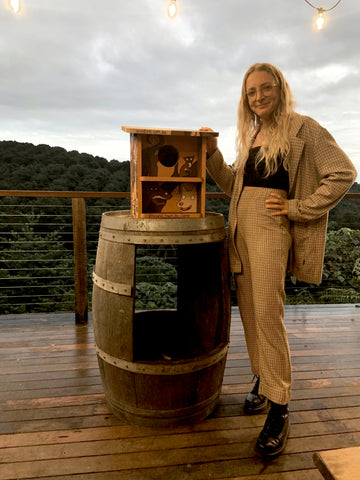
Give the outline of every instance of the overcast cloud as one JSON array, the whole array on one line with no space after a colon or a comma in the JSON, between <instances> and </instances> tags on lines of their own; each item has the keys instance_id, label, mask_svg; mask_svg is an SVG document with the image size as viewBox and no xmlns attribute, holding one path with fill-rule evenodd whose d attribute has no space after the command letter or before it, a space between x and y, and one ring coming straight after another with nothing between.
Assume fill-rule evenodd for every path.
<instances>
[{"instance_id":1,"label":"overcast cloud","mask_svg":"<svg viewBox=\"0 0 360 480\"><path fill-rule=\"evenodd\" d=\"M316 119L329 130L354 162L360 173L360 65L359 44L360 0L344 0L334 9L326 14L327 24L321 32L315 31L313 23L316 12L303 0L177 0L179 12L175 20L169 20L166 11L169 0L22 0L22 13L18 16L9 11L7 0L0 0L1 52L0 115L0 139L38 144L42 143L122 161L129 159L129 137L121 129L121 125L198 129L203 125L209 126L220 133L219 144L228 162L233 163L236 114L243 74L250 65L256 62L271 62L282 70L290 84L297 102L297 110ZM311 0L312 4L325 9L332 7L337 0Z\"/></svg>"}]
</instances>

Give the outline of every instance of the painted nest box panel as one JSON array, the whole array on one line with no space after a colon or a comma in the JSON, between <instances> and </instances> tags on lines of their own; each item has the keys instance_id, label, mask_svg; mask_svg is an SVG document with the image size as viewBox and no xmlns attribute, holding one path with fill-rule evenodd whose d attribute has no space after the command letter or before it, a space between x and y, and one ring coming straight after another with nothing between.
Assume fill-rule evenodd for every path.
<instances>
[{"instance_id":1,"label":"painted nest box panel","mask_svg":"<svg viewBox=\"0 0 360 480\"><path fill-rule=\"evenodd\" d=\"M133 217L141 218L162 217L205 217L206 162L206 137L213 136L218 136L218 132L204 132L196 130L181 130L123 126L122 130L130 134L131 188L131 213Z\"/></svg>"}]
</instances>

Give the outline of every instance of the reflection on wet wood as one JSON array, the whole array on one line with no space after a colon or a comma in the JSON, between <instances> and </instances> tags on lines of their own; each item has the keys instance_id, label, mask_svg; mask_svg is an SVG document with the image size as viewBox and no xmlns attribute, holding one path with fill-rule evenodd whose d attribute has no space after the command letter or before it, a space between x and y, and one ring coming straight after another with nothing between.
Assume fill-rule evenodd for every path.
<instances>
[{"instance_id":1,"label":"reflection on wet wood","mask_svg":"<svg viewBox=\"0 0 360 480\"><path fill-rule=\"evenodd\" d=\"M286 307L286 321L292 353L294 382L291 406L291 432L285 454L266 465L254 455L253 446L265 419L264 415L250 417L243 414L243 401L251 385L251 376L241 323L237 311L233 309L231 341L220 402L211 417L197 424L172 428L150 428L135 426L111 414L105 402L95 351L91 317L88 325L73 325L73 314L0 316L0 480L24 479L61 480L206 480L320 480L324 478L312 460L315 452L360 446L360 309L353 305L322 306Z\"/></svg>"}]
</instances>

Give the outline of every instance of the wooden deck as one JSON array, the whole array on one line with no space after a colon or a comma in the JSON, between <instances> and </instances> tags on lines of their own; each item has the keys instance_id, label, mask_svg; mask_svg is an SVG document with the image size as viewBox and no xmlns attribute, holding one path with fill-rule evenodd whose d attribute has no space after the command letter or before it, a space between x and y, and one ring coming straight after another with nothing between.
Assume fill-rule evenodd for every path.
<instances>
[{"instance_id":1,"label":"wooden deck","mask_svg":"<svg viewBox=\"0 0 360 480\"><path fill-rule=\"evenodd\" d=\"M73 314L0 316L0 480L21 479L64 480L286 480L319 480L323 478L314 465L313 454L318 451L360 445L360 308L355 305L311 306L286 307L286 320L292 352L294 378L291 408L291 433L285 453L267 465L254 455L253 447L266 415L244 417L242 405L252 380L240 319L237 310L233 310L231 341L222 393L218 407L212 416L199 424L171 429L154 429L129 425L111 414L105 403L95 352L92 325L75 327Z\"/></svg>"}]
</instances>

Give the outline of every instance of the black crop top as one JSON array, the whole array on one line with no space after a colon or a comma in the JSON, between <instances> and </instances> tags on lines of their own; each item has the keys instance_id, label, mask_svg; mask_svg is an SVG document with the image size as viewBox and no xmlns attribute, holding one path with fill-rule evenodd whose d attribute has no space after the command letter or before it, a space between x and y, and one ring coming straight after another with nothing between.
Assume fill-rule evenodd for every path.
<instances>
[{"instance_id":1,"label":"black crop top","mask_svg":"<svg viewBox=\"0 0 360 480\"><path fill-rule=\"evenodd\" d=\"M261 162L257 169L255 167L255 160L258 153L260 149L260 146L254 147L249 149L249 156L245 166L243 184L243 186L254 186L258 187L280 189L284 190L288 192L289 190L289 176L282 163L280 165L277 171L272 175L268 177L264 178L263 173L264 168Z\"/></svg>"}]
</instances>

